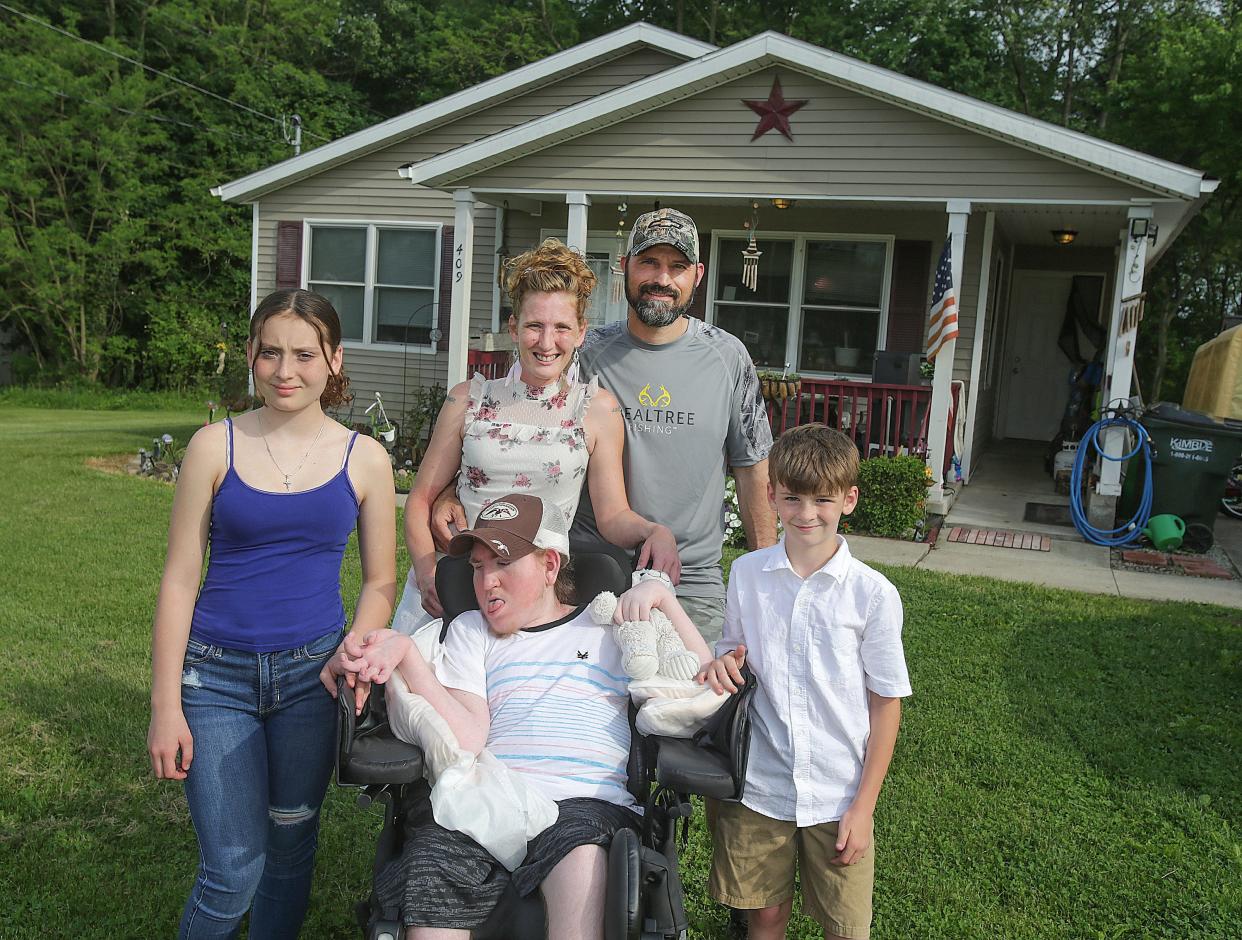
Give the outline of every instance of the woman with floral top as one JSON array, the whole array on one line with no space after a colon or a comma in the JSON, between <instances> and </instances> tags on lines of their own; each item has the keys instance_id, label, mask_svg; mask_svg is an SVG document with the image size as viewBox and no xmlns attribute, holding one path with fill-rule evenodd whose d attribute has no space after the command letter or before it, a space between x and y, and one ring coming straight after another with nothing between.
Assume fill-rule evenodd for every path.
<instances>
[{"instance_id":1,"label":"woman with floral top","mask_svg":"<svg viewBox=\"0 0 1242 940\"><path fill-rule=\"evenodd\" d=\"M572 522L585 480L601 533L614 545L640 547L637 566L663 570L676 584L680 571L675 538L667 527L645 520L630 508L625 492L622 462L624 431L618 400L595 381L578 382L577 351L586 334L585 310L597 279L581 256L553 238L537 247L506 262L503 278L514 312L508 320L517 360L507 378L487 380L478 375L450 389L405 508L405 534L412 564L397 619L442 613L434 584L437 557L430 526L431 507L438 494L456 477L456 492L471 527L480 511L501 495L526 491L555 504Z\"/></svg>"}]
</instances>

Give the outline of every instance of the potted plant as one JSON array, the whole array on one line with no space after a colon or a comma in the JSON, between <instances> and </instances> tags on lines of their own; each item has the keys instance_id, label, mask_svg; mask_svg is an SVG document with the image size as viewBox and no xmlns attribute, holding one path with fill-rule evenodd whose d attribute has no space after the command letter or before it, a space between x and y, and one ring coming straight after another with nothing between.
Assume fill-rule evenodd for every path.
<instances>
[{"instance_id":1,"label":"potted plant","mask_svg":"<svg viewBox=\"0 0 1242 940\"><path fill-rule=\"evenodd\" d=\"M800 391L801 379L799 374L788 372L788 367L783 371L763 371L758 373L761 387L761 392L766 400L775 402L797 397Z\"/></svg>"}]
</instances>

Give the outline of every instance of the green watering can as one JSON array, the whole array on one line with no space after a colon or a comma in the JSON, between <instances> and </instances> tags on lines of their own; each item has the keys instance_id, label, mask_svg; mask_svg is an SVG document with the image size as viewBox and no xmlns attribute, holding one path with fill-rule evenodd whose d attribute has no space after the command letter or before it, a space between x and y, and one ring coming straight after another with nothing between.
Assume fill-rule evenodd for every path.
<instances>
[{"instance_id":1,"label":"green watering can","mask_svg":"<svg viewBox=\"0 0 1242 940\"><path fill-rule=\"evenodd\" d=\"M1163 551L1175 550L1181 546L1186 528L1184 521L1178 516L1170 514L1161 514L1150 518L1147 525L1143 530L1143 534L1149 539L1158 550Z\"/></svg>"}]
</instances>

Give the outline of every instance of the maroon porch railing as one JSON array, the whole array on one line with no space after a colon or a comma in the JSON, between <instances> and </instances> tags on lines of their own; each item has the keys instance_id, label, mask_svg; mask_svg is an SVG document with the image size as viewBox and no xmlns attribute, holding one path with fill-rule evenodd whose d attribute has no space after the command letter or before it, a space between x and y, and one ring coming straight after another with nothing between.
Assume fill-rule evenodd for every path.
<instances>
[{"instance_id":1,"label":"maroon porch railing","mask_svg":"<svg viewBox=\"0 0 1242 940\"><path fill-rule=\"evenodd\" d=\"M931 386L884 385L871 383L803 378L797 396L768 403L768 412L774 436L798 424L821 422L844 432L853 438L863 457L890 456L903 452L926 456L931 393Z\"/></svg>"},{"instance_id":2,"label":"maroon porch railing","mask_svg":"<svg viewBox=\"0 0 1242 940\"><path fill-rule=\"evenodd\" d=\"M469 376L477 372L487 379L496 379L507 373L510 361L510 350L494 350L488 351L476 349L469 349L467 359L467 372Z\"/></svg>"}]
</instances>

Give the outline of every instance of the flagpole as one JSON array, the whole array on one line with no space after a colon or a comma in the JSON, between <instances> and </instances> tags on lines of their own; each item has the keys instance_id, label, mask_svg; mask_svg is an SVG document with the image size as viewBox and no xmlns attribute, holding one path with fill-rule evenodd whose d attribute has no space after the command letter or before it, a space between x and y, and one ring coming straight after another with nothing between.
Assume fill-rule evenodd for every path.
<instances>
[{"instance_id":1,"label":"flagpole","mask_svg":"<svg viewBox=\"0 0 1242 940\"><path fill-rule=\"evenodd\" d=\"M935 366L929 419L927 464L932 474L926 509L930 512L944 514L950 509L954 496L944 492L943 468L948 442L947 428L951 398L951 387L957 339L950 339L941 348L934 361ZM947 233L951 243L951 261L953 284L960 304L966 230L971 205L969 200L951 199L946 204L948 219Z\"/></svg>"}]
</instances>

